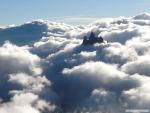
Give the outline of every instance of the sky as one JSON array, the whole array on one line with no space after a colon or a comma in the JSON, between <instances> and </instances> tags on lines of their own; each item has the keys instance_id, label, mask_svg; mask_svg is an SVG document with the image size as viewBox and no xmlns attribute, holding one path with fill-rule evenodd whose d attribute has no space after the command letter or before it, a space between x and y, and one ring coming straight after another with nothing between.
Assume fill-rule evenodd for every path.
<instances>
[{"instance_id":1,"label":"sky","mask_svg":"<svg viewBox=\"0 0 150 113\"><path fill-rule=\"evenodd\" d=\"M144 12L149 12L150 10L150 4L149 0L0 0L0 19L1 17L0 25L22 24L21 23L37 19L45 19L49 20L56 21L64 22L72 24L80 24L89 22L94 20L98 18L108 17L127 16L131 16Z\"/></svg>"}]
</instances>

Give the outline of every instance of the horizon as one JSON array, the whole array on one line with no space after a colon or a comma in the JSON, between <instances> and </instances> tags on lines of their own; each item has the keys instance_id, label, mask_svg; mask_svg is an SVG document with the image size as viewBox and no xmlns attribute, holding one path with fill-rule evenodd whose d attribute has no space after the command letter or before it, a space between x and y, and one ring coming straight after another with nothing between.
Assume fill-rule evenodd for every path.
<instances>
[{"instance_id":1,"label":"horizon","mask_svg":"<svg viewBox=\"0 0 150 113\"><path fill-rule=\"evenodd\" d=\"M46 19L35 19L27 21L21 22L23 23L13 24L3 25L2 27L0 24L0 28L4 28L11 27L19 26L24 24L29 23L36 21L44 21L51 22L62 23L74 26L90 25L90 24L102 19L117 19L121 18L119 19L124 18L132 18L136 16L143 15L143 14L148 16L149 14L150 16L150 13L146 12L142 12L144 13L139 13L135 15L129 16L125 16L111 17L94 18L86 17L71 17L57 18L55 16L55 21L54 19L50 20Z\"/></svg>"}]
</instances>

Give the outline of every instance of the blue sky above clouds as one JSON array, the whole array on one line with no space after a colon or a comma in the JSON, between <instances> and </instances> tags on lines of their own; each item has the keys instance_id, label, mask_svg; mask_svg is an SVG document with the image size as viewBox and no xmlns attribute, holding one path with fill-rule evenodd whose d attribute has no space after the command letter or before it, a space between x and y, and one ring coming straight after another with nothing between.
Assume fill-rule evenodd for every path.
<instances>
[{"instance_id":1,"label":"blue sky above clouds","mask_svg":"<svg viewBox=\"0 0 150 113\"><path fill-rule=\"evenodd\" d=\"M107 17L128 16L132 16L142 12L149 12L150 10L150 4L148 0L0 0L0 19L1 17L0 25L19 24L23 22L30 21L36 19L43 18L41 19L55 20L59 21L57 20L63 21L65 17L65 22L67 21L66 18L69 18L68 22L73 23L74 21L75 25L77 22L81 20L78 18L82 18L80 23L82 23L82 21L92 21L96 18ZM82 19L84 18L85 20Z\"/></svg>"}]
</instances>

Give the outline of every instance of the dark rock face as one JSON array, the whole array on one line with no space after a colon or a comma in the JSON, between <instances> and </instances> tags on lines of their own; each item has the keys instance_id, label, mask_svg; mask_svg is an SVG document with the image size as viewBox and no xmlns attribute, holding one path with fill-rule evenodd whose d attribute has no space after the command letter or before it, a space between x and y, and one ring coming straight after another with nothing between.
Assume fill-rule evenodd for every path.
<instances>
[{"instance_id":1,"label":"dark rock face","mask_svg":"<svg viewBox=\"0 0 150 113\"><path fill-rule=\"evenodd\" d=\"M104 41L102 37L96 37L92 31L89 38L88 38L85 36L84 35L83 43L81 44L86 45L92 45L96 43L103 43L103 41Z\"/></svg>"}]
</instances>

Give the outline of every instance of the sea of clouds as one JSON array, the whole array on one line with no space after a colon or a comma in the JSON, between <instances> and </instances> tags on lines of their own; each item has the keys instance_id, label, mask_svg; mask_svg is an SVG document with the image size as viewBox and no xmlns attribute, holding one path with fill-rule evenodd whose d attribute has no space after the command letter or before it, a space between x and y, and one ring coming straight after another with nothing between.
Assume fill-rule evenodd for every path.
<instances>
[{"instance_id":1,"label":"sea of clouds","mask_svg":"<svg viewBox=\"0 0 150 113\"><path fill-rule=\"evenodd\" d=\"M100 19L88 25L73 26L62 23L40 20L25 23L25 24L17 26L12 26L0 28L0 113L124 113L126 109L150 109L150 14L146 13L143 13L133 17L128 17L108 18ZM91 45L82 45L83 36L89 36L92 30L97 36L102 36L106 43Z\"/></svg>"}]
</instances>

